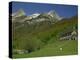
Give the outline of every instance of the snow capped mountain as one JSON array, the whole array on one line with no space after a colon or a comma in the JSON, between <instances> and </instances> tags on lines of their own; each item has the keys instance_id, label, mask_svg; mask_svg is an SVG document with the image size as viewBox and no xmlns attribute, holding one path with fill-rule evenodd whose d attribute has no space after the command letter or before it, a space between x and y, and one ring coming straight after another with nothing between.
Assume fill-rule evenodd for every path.
<instances>
[{"instance_id":1,"label":"snow capped mountain","mask_svg":"<svg viewBox=\"0 0 80 60\"><path fill-rule=\"evenodd\" d=\"M23 18L23 19L25 18L21 16L26 16L25 12L21 9L20 8L17 12L13 13L12 13L11 17L12 15L12 21L19 20L21 19L19 18Z\"/></svg>"},{"instance_id":2,"label":"snow capped mountain","mask_svg":"<svg viewBox=\"0 0 80 60\"><path fill-rule=\"evenodd\" d=\"M12 17L19 17L25 15L26 15L24 11L21 9L20 10L16 11L18 12L12 13Z\"/></svg>"},{"instance_id":3,"label":"snow capped mountain","mask_svg":"<svg viewBox=\"0 0 80 60\"><path fill-rule=\"evenodd\" d=\"M40 13L42 14L37 13L31 14L33 15L26 16L25 12L21 9L20 10L16 11L18 12L12 13L12 21L17 22L23 23L26 22L27 24L31 24L43 22L43 21L46 22L44 21L51 22L52 24L56 22L57 22L63 18L61 17L53 10L50 11L46 13Z\"/></svg>"},{"instance_id":4,"label":"snow capped mountain","mask_svg":"<svg viewBox=\"0 0 80 60\"><path fill-rule=\"evenodd\" d=\"M49 15L52 17L54 17L54 14L56 14L56 12L52 10L48 12L48 16Z\"/></svg>"},{"instance_id":5,"label":"snow capped mountain","mask_svg":"<svg viewBox=\"0 0 80 60\"><path fill-rule=\"evenodd\" d=\"M36 14L29 15L33 18L35 18L39 16L41 14L37 13L34 13Z\"/></svg>"},{"instance_id":6,"label":"snow capped mountain","mask_svg":"<svg viewBox=\"0 0 80 60\"><path fill-rule=\"evenodd\" d=\"M48 12L48 16L49 14L50 16L59 20L61 20L63 18L59 16L56 12L57 11L52 10Z\"/></svg>"}]
</instances>

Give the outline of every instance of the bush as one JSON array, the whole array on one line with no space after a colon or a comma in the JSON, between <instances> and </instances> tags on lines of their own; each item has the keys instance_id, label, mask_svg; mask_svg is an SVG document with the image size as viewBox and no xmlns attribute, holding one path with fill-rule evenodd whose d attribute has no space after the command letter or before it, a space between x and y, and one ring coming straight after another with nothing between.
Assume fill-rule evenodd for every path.
<instances>
[{"instance_id":1,"label":"bush","mask_svg":"<svg viewBox=\"0 0 80 60\"><path fill-rule=\"evenodd\" d=\"M26 43L24 47L25 50L28 50L29 53L36 50L40 49L42 45L42 42L38 39L34 37L35 38L29 39L28 40L27 38Z\"/></svg>"}]
</instances>

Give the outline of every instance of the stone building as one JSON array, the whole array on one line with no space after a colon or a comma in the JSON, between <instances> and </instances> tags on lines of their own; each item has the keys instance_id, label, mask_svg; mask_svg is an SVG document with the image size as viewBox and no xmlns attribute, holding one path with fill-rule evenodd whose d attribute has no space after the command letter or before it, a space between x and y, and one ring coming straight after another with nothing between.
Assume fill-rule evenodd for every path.
<instances>
[{"instance_id":1,"label":"stone building","mask_svg":"<svg viewBox=\"0 0 80 60\"><path fill-rule=\"evenodd\" d=\"M78 40L78 34L76 29L73 29L73 31L65 32L62 34L61 35L59 39L62 40Z\"/></svg>"}]
</instances>

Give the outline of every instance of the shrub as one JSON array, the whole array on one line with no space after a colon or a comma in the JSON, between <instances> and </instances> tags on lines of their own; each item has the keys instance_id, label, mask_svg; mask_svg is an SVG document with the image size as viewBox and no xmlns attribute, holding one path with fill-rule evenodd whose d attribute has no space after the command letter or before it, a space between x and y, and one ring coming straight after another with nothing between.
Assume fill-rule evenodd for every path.
<instances>
[{"instance_id":1,"label":"shrub","mask_svg":"<svg viewBox=\"0 0 80 60\"><path fill-rule=\"evenodd\" d=\"M40 49L42 45L42 42L38 39L34 37L35 38L29 39L28 40L27 38L26 43L24 47L25 50L28 50L29 53L36 50Z\"/></svg>"}]
</instances>

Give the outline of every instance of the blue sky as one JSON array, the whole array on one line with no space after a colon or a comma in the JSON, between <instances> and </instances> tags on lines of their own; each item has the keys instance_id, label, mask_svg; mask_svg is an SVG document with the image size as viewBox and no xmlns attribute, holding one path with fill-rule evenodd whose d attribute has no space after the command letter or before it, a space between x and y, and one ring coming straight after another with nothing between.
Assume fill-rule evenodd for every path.
<instances>
[{"instance_id":1,"label":"blue sky","mask_svg":"<svg viewBox=\"0 0 80 60\"><path fill-rule=\"evenodd\" d=\"M15 12L19 10L19 9L23 9L25 11L26 15L30 15L34 13L43 13L51 11L49 10L54 10L61 16L67 18L69 18L78 14L78 7L75 5L66 5L52 4L48 4L38 3L34 3L26 2L28 3L24 2L26 3L22 2L13 2L12 5L12 12Z\"/></svg>"}]
</instances>

